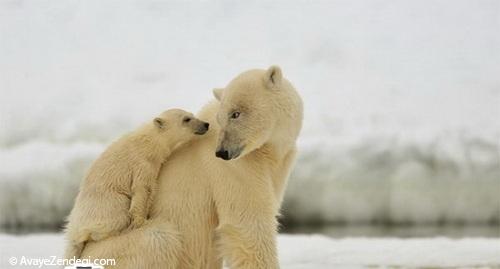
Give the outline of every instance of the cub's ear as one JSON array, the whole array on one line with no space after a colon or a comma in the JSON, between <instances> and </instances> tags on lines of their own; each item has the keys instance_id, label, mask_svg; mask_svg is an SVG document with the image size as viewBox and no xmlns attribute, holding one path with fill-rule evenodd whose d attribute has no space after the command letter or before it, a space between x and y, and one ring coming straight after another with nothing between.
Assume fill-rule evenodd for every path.
<instances>
[{"instance_id":1,"label":"cub's ear","mask_svg":"<svg viewBox=\"0 0 500 269\"><path fill-rule=\"evenodd\" d=\"M158 117L153 120L154 125L159 129L164 129L166 125L164 120L161 118Z\"/></svg>"},{"instance_id":2,"label":"cub's ear","mask_svg":"<svg viewBox=\"0 0 500 269\"><path fill-rule=\"evenodd\" d=\"M280 85L282 80L282 72L279 66L273 65L267 70L264 78L266 87L270 89L274 88Z\"/></svg>"},{"instance_id":3,"label":"cub's ear","mask_svg":"<svg viewBox=\"0 0 500 269\"><path fill-rule=\"evenodd\" d=\"M223 93L223 88L214 88L213 90L213 94L216 99L220 101Z\"/></svg>"}]
</instances>

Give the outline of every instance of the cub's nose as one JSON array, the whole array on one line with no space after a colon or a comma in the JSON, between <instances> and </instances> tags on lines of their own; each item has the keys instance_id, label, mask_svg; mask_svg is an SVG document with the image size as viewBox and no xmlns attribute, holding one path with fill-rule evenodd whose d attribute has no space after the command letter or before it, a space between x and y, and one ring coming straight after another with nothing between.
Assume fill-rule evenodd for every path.
<instances>
[{"instance_id":1,"label":"cub's nose","mask_svg":"<svg viewBox=\"0 0 500 269\"><path fill-rule=\"evenodd\" d=\"M215 155L217 155L215 156L224 160L229 160L229 152L227 150L221 149L217 151Z\"/></svg>"},{"instance_id":2,"label":"cub's nose","mask_svg":"<svg viewBox=\"0 0 500 269\"><path fill-rule=\"evenodd\" d=\"M209 125L209 123L203 122L202 125L199 125L198 130L194 133L198 135L202 135L204 134L208 131Z\"/></svg>"}]
</instances>

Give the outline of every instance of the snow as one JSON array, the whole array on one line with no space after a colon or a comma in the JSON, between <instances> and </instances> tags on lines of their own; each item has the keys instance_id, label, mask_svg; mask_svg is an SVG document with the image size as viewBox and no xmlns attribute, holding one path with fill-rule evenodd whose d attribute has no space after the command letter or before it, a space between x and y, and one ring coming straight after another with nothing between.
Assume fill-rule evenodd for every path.
<instances>
[{"instance_id":1,"label":"snow","mask_svg":"<svg viewBox=\"0 0 500 269\"><path fill-rule=\"evenodd\" d=\"M73 200L77 193L80 180L84 177L85 172L90 163L103 148L102 144L79 142L67 145L47 143L43 141L35 141L24 143L17 147L8 148L0 151L0 160L2 164L0 182L2 186L0 198L0 223L11 228L21 224L27 228L33 228L38 226L53 227L59 225L67 214L73 203Z\"/></svg>"},{"instance_id":2,"label":"snow","mask_svg":"<svg viewBox=\"0 0 500 269\"><path fill-rule=\"evenodd\" d=\"M305 103L304 127L299 143L300 155L285 198L286 215L296 222L500 223L500 75L500 38L499 1L477 0L472 6L468 0L425 1L395 0L360 1L324 1L250 2L242 3L195 1L186 3L162 1L125 1L115 2L63 0L35 1L6 0L0 3L0 226L57 226L69 211L78 183L89 164L114 138L169 107L180 107L195 111L210 99L212 87L223 87L230 79L243 70L277 64L300 91Z\"/></svg>"},{"instance_id":3,"label":"snow","mask_svg":"<svg viewBox=\"0 0 500 269\"><path fill-rule=\"evenodd\" d=\"M481 238L453 240L445 238L395 239L377 239L357 238L333 239L324 236L316 235L280 235L278 239L279 253L281 267L285 269L330 268L439 268L500 268L500 239L487 239ZM13 268L8 263L9 257L15 257L19 259L23 256L30 258L48 258L52 256L60 256L63 248L63 237L58 234L37 234L24 236L0 235L0 268ZM14 268L30 268L18 266Z\"/></svg>"}]
</instances>

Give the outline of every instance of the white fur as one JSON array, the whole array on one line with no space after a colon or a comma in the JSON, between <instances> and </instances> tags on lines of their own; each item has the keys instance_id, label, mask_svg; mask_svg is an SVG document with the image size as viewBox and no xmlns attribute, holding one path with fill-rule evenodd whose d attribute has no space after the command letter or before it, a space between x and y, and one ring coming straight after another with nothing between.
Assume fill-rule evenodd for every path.
<instances>
[{"instance_id":1,"label":"white fur","mask_svg":"<svg viewBox=\"0 0 500 269\"><path fill-rule=\"evenodd\" d=\"M276 244L277 217L286 182L295 157L295 142L301 128L302 118L302 100L289 82L284 78L270 87L267 70L250 70L236 77L224 90L222 102L210 102L199 114L199 118L209 122L213 126L207 135L174 153L161 170L158 196L153 205L151 215L152 221L140 229L101 241L89 243L82 255L96 257L117 257L117 268L222 268L222 259L232 268L278 268ZM255 126L249 126L242 122L240 126L246 126L238 134L246 146L239 158L227 161L214 157L220 134L228 127L225 111L237 103L251 109L242 114L241 120L250 122Z\"/></svg>"},{"instance_id":2,"label":"white fur","mask_svg":"<svg viewBox=\"0 0 500 269\"><path fill-rule=\"evenodd\" d=\"M69 217L66 232L68 243L65 254L66 258L79 257L88 241L98 241L123 232L126 228L135 229L143 225L148 215L157 187L157 180L160 167L167 157L176 149L187 142L192 140L202 124L204 123L192 117L190 113L177 109L173 109L165 112L151 122L131 133L124 136L112 144L94 163L82 183L74 206ZM184 121L188 118L189 122Z\"/></svg>"}]
</instances>

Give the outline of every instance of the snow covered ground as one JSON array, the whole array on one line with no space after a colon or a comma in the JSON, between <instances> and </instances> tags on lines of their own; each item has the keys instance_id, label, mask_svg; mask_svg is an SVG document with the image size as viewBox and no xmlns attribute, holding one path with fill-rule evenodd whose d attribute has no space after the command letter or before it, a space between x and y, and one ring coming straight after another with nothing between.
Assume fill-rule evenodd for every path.
<instances>
[{"instance_id":1,"label":"snow covered ground","mask_svg":"<svg viewBox=\"0 0 500 269\"><path fill-rule=\"evenodd\" d=\"M246 69L280 64L285 74L298 88L305 102L304 129L299 142L300 156L285 199L286 215L298 222L315 222L480 223L500 222L500 53L500 2L492 0L403 1L387 0L366 1L260 2L190 1L186 3L162 1L80 1L74 0L36 1L2 0L0 8L0 226L51 226L59 224L70 208L78 183L89 164L112 139L168 107L181 107L195 111L211 98L211 88L225 85L233 76Z\"/></svg>"},{"instance_id":2,"label":"snow covered ground","mask_svg":"<svg viewBox=\"0 0 500 269\"><path fill-rule=\"evenodd\" d=\"M349 238L337 240L318 235L304 236L280 235L278 243L281 268L290 269L363 268L494 268L500 268L500 239L468 239L452 240L444 238L403 240L399 239L381 239ZM35 235L23 236L0 235L0 268L36 268L24 266L9 266L9 259L14 257L21 261L22 257L31 258L48 258L61 255L63 244L62 236L57 234L39 234Z\"/></svg>"}]
</instances>

